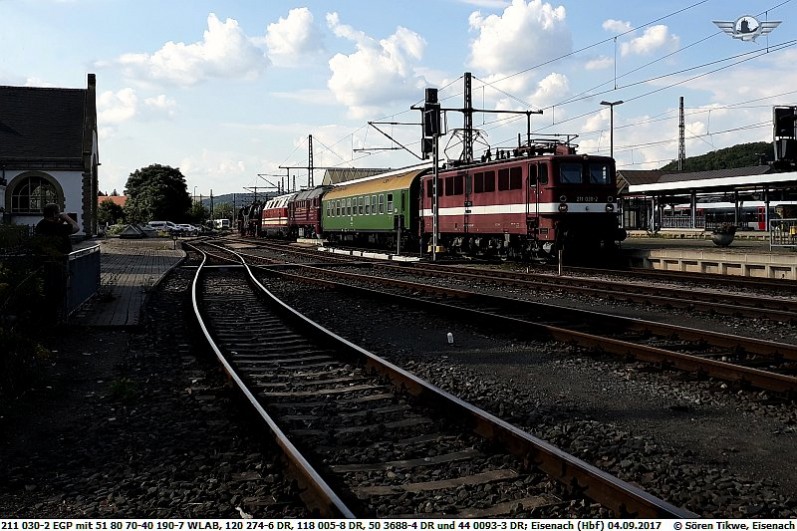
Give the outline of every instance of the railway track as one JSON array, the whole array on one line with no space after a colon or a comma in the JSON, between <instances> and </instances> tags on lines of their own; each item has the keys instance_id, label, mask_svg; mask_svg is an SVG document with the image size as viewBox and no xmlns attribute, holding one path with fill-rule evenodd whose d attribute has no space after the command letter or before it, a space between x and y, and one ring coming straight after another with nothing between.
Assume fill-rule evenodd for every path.
<instances>
[{"instance_id":1,"label":"railway track","mask_svg":"<svg viewBox=\"0 0 797 531\"><path fill-rule=\"evenodd\" d=\"M355 261L374 263L372 267L395 270L412 266L415 275L435 276L443 278L457 278L469 282L475 280L482 284L486 283L526 290L549 291L561 291L576 295L604 298L666 308L677 308L738 317L769 319L778 322L797 323L797 283L772 279L745 279L705 274L694 277L678 272L635 270L631 272L596 270L581 268L567 268L563 270L571 274L559 275L551 272L507 270L494 268L411 262L400 265L379 260L371 260L360 256L338 255L328 252L318 252L310 248L299 249L272 242L251 243L253 249L260 248L278 252L306 263L321 261L333 263L343 263ZM689 283L688 287L669 286L666 282ZM749 291L741 293L728 293L728 287ZM594 278L597 274L604 278Z\"/></svg>"},{"instance_id":2,"label":"railway track","mask_svg":"<svg viewBox=\"0 0 797 531\"><path fill-rule=\"evenodd\" d=\"M253 277L250 266L230 266L228 252L217 249L198 266L192 289L195 312L205 336L228 373L268 425L291 462L295 475L306 489L307 502L321 515L352 517L457 515L463 517L565 514L573 496L586 496L614 515L664 518L697 517L603 472L469 404L325 330L273 298L265 287ZM210 267L211 262L226 264L219 268Z\"/></svg>"},{"instance_id":3,"label":"railway track","mask_svg":"<svg viewBox=\"0 0 797 531\"><path fill-rule=\"evenodd\" d=\"M271 270L263 274L278 274L319 283L330 289L356 291L358 296L383 297L390 296L402 304L432 306L436 311L515 332L603 351L625 358L630 358L750 387L774 391L788 396L797 392L797 378L792 375L797 357L797 346L659 323L549 305L471 291L390 278L311 266L302 266L299 273ZM765 366L768 370L755 367Z\"/></svg>"},{"instance_id":4,"label":"railway track","mask_svg":"<svg viewBox=\"0 0 797 531\"><path fill-rule=\"evenodd\" d=\"M493 295L489 293L451 288L445 285L420 283L414 276L443 278L447 284L459 285L457 281L462 280L481 285L494 280L523 286L526 280L517 281L511 273L493 277L490 271L472 272L469 268L435 265L396 266L380 264L369 266L376 270L386 269L391 276L383 276L342 271L339 267L321 267L305 264L291 264L291 270L300 269L299 276L341 289L357 290L369 296L380 296L385 291L369 292L376 285L387 286L393 295L406 304L435 304L441 312L456 312L465 318L486 322L511 329L520 327L532 335L565 342L633 359L745 386L777 392L789 397L797 393L797 346L653 322ZM296 250L297 254L305 258L316 256L312 250ZM468 303L453 305L441 302L441 298ZM342 277L350 280L345 284L338 282ZM426 298L416 296L421 293L425 294ZM360 263L358 267L369 265Z\"/></svg>"},{"instance_id":5,"label":"railway track","mask_svg":"<svg viewBox=\"0 0 797 531\"><path fill-rule=\"evenodd\" d=\"M760 293L731 293L692 287L687 288L666 286L660 283L655 284L614 280L602 278L586 278L578 276L501 271L501 270L430 264L414 265L415 274L442 277L453 275L458 278L477 280L481 283L486 283L542 291L560 290L575 294L639 303L666 308L684 308L710 313L752 318L764 318L780 322L797 323L797 300L779 297L762 297ZM760 284L746 283L745 287L762 288ZM395 269L400 266L381 265L375 267ZM656 276L657 281L668 277Z\"/></svg>"}]
</instances>

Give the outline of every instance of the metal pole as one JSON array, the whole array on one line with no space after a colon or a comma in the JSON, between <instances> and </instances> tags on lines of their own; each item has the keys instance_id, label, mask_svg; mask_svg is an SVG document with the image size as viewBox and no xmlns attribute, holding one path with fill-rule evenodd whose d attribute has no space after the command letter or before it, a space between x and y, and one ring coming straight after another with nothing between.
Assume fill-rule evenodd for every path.
<instances>
[{"instance_id":1,"label":"metal pole","mask_svg":"<svg viewBox=\"0 0 797 531\"><path fill-rule=\"evenodd\" d=\"M438 184L439 180L438 147L438 135L434 134L432 139L433 141L433 174L434 178L433 185L433 225L432 248L432 261L436 261L437 257L438 235L438 225L439 221L438 216L438 201L439 195Z\"/></svg>"},{"instance_id":2,"label":"metal pole","mask_svg":"<svg viewBox=\"0 0 797 531\"><path fill-rule=\"evenodd\" d=\"M614 121L613 117L614 115L614 106L624 103L623 100L618 100L613 102L603 101L599 104L609 106L610 110L610 157L614 158L613 157L613 143Z\"/></svg>"}]
</instances>

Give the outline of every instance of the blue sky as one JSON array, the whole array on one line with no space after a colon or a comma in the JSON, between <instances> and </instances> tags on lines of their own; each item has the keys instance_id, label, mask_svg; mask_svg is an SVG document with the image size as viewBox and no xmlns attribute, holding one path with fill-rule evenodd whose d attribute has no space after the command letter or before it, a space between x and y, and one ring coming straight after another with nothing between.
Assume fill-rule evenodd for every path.
<instances>
[{"instance_id":1,"label":"blue sky","mask_svg":"<svg viewBox=\"0 0 797 531\"><path fill-rule=\"evenodd\" d=\"M181 168L191 193L221 195L269 185L289 173L279 167L308 165L308 135L313 135L315 167L401 167L419 162L408 151L373 149L398 145L367 124L373 122L418 123L421 114L409 108L422 102L425 87L439 88L443 107L462 107L463 72L472 72L475 108L544 111L531 117L532 134L577 134L580 153L609 154L610 110L600 101L624 101L614 108L614 153L620 169L652 169L678 157L678 99L684 96L687 157L740 143L772 140L772 105L797 105L797 0L695 0L648 2L617 0L420 0L232 1L176 0L0 0L0 85L84 88L88 72L97 76L100 141L100 190L122 192L130 172L156 162ZM526 129L526 116L476 113L474 123L491 145L511 146ZM746 14L760 21L782 21L769 35L745 42L722 33L711 21L735 21ZM420 127L412 125L377 125L399 143L419 153ZM461 127L461 114L452 112L446 118L447 129ZM290 170L300 187L308 181L306 170ZM457 142L442 139L452 157L458 156ZM324 171L314 171L316 185Z\"/></svg>"}]
</instances>

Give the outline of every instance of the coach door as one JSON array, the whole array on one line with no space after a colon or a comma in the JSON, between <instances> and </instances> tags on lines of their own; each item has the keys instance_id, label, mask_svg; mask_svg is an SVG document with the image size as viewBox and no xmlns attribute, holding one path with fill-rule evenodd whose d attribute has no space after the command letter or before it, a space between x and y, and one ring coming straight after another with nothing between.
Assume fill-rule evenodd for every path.
<instances>
[{"instance_id":1,"label":"coach door","mask_svg":"<svg viewBox=\"0 0 797 531\"><path fill-rule=\"evenodd\" d=\"M466 172L461 177L464 181L464 189L463 204L464 208L463 213L463 231L464 235L468 235L471 221L470 220L472 209L472 173Z\"/></svg>"},{"instance_id":2,"label":"coach door","mask_svg":"<svg viewBox=\"0 0 797 531\"><path fill-rule=\"evenodd\" d=\"M528 167L528 180L526 203L526 213L527 235L536 238L538 233L539 224L540 206L540 198L541 192L539 174L540 169L537 163L530 163Z\"/></svg>"}]
</instances>

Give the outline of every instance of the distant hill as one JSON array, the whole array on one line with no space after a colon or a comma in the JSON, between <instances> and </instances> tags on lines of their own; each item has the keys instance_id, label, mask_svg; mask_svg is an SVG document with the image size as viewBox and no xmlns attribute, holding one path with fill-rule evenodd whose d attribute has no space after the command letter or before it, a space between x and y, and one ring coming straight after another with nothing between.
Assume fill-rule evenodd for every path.
<instances>
[{"instance_id":1,"label":"distant hill","mask_svg":"<svg viewBox=\"0 0 797 531\"><path fill-rule=\"evenodd\" d=\"M251 193L230 193L216 196L213 197L212 200L214 207L224 203L227 203L233 206L236 210L242 206L251 204L255 198L255 194ZM210 208L211 204L211 198L208 196L202 196L201 201L206 208ZM267 194L265 193L257 193L257 200L262 200L267 197L272 197L275 195L272 191ZM199 200L199 196L195 199Z\"/></svg>"},{"instance_id":2,"label":"distant hill","mask_svg":"<svg viewBox=\"0 0 797 531\"><path fill-rule=\"evenodd\" d=\"M762 163L762 159L766 162L771 162L774 158L773 144L769 142L758 142L737 145L710 152L703 155L692 157L687 157L684 162L683 171L688 172L716 170L752 166ZM677 171L678 166L677 161L673 161L659 169L667 171Z\"/></svg>"}]
</instances>

